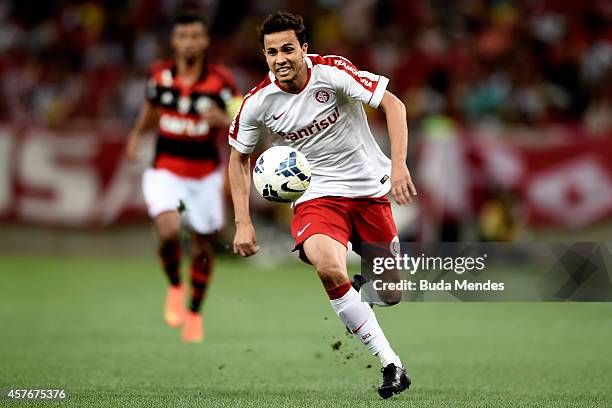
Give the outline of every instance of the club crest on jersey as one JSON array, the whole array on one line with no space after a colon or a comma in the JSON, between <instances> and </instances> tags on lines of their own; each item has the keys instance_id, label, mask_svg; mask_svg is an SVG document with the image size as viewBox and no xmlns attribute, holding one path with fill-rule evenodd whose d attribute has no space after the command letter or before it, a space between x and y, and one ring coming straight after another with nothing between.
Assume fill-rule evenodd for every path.
<instances>
[{"instance_id":1,"label":"club crest on jersey","mask_svg":"<svg viewBox=\"0 0 612 408\"><path fill-rule=\"evenodd\" d=\"M315 118L310 125L300 129L286 133L282 131L278 131L277 134L282 137L288 141L296 141L316 134L334 125L338 120L340 115L338 107L336 106L332 114L324 118Z\"/></svg>"},{"instance_id":2,"label":"club crest on jersey","mask_svg":"<svg viewBox=\"0 0 612 408\"><path fill-rule=\"evenodd\" d=\"M177 109L180 113L185 114L190 111L191 105L191 100L192 99L187 96L180 96L178 100Z\"/></svg>"},{"instance_id":3,"label":"club crest on jersey","mask_svg":"<svg viewBox=\"0 0 612 408\"><path fill-rule=\"evenodd\" d=\"M320 89L321 90L316 90L314 93L314 98L318 103L323 104L328 104L331 100L332 98L330 93L326 90Z\"/></svg>"}]
</instances>

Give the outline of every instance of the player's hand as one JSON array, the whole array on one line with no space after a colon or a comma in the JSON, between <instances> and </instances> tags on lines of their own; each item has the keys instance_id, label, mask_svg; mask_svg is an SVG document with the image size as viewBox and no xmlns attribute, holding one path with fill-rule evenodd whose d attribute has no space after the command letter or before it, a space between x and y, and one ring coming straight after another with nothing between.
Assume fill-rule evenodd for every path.
<instances>
[{"instance_id":1,"label":"player's hand","mask_svg":"<svg viewBox=\"0 0 612 408\"><path fill-rule=\"evenodd\" d=\"M203 113L202 117L208 122L211 127L222 128L228 127L231 123L231 119L224 110L223 110L215 103L211 103L209 108Z\"/></svg>"},{"instance_id":2,"label":"player's hand","mask_svg":"<svg viewBox=\"0 0 612 408\"><path fill-rule=\"evenodd\" d=\"M394 199L400 205L406 205L412 203L412 196L416 196L417 192L405 163L400 163L402 164L392 166L391 183L392 187L391 191Z\"/></svg>"},{"instance_id":3,"label":"player's hand","mask_svg":"<svg viewBox=\"0 0 612 408\"><path fill-rule=\"evenodd\" d=\"M247 257L253 255L259 251L260 247L257 243L256 240L255 230L251 222L244 223L236 223L236 232L233 244L233 249L234 253L239 254L244 257Z\"/></svg>"},{"instance_id":4,"label":"player's hand","mask_svg":"<svg viewBox=\"0 0 612 408\"><path fill-rule=\"evenodd\" d=\"M131 160L134 161L138 161L139 159L139 136L133 133L129 136L127 143L125 152L127 157Z\"/></svg>"}]
</instances>

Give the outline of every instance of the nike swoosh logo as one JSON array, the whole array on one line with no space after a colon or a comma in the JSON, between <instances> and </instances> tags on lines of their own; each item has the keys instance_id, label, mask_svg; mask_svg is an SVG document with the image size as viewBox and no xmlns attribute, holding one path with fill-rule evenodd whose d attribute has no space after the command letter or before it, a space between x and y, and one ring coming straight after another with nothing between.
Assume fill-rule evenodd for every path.
<instances>
[{"instance_id":1,"label":"nike swoosh logo","mask_svg":"<svg viewBox=\"0 0 612 408\"><path fill-rule=\"evenodd\" d=\"M367 322L369 320L367 320L365 321L353 331L353 333L357 333Z\"/></svg>"},{"instance_id":2,"label":"nike swoosh logo","mask_svg":"<svg viewBox=\"0 0 612 408\"><path fill-rule=\"evenodd\" d=\"M273 119L276 120L277 120L284 115L287 111L285 111L283 112L278 115L273 115Z\"/></svg>"},{"instance_id":3,"label":"nike swoosh logo","mask_svg":"<svg viewBox=\"0 0 612 408\"><path fill-rule=\"evenodd\" d=\"M308 223L304 228L299 231L298 230L297 236L300 237L304 232L311 224L312 223Z\"/></svg>"},{"instance_id":4,"label":"nike swoosh logo","mask_svg":"<svg viewBox=\"0 0 612 408\"><path fill-rule=\"evenodd\" d=\"M287 186L289 182L287 181L281 185L281 190L288 192L304 192L305 190L306 189L299 190L293 189Z\"/></svg>"}]
</instances>

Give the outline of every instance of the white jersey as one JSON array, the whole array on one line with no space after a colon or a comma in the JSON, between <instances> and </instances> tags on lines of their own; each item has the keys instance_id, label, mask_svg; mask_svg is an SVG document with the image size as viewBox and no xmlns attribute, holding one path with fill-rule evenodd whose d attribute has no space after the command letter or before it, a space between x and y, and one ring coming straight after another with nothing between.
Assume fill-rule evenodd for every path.
<instances>
[{"instance_id":1,"label":"white jersey","mask_svg":"<svg viewBox=\"0 0 612 408\"><path fill-rule=\"evenodd\" d=\"M378 108L389 80L385 77L359 70L347 59L337 56L322 56L310 54L305 57L308 70L308 78L305 87L299 92L292 93L282 90L271 71L265 80L247 94L230 128L229 143L241 153L252 153L262 134L270 134L273 144L291 146L304 154L310 163L312 174L310 186L297 203L324 196L361 197L379 197L389 193L391 162L380 149L370 130L362 103Z\"/></svg>"}]
</instances>

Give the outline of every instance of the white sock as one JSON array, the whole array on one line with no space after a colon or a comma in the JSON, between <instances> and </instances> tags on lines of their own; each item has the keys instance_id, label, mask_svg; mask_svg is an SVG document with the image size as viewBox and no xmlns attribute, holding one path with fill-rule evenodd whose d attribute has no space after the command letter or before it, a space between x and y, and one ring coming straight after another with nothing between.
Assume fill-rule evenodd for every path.
<instances>
[{"instance_id":1,"label":"white sock","mask_svg":"<svg viewBox=\"0 0 612 408\"><path fill-rule=\"evenodd\" d=\"M384 368L385 367L392 363L397 367L403 367L401 361L399 357L392 349L389 344L388 346L384 348L379 352L377 354Z\"/></svg>"},{"instance_id":2,"label":"white sock","mask_svg":"<svg viewBox=\"0 0 612 408\"><path fill-rule=\"evenodd\" d=\"M392 350L383 332L378 323L374 313L367 303L361 302L361 298L358 292L351 287L347 293L341 297L330 301L333 309L345 325L354 335L358 339L365 345L372 354L377 355L382 359L380 352L384 353L385 359L392 362L400 360ZM395 360L391 358L389 352L394 356Z\"/></svg>"},{"instance_id":3,"label":"white sock","mask_svg":"<svg viewBox=\"0 0 612 408\"><path fill-rule=\"evenodd\" d=\"M395 303L391 304L381 301L379 301L373 300L368 302L374 305L381 307L389 307L394 306L397 304Z\"/></svg>"}]
</instances>

